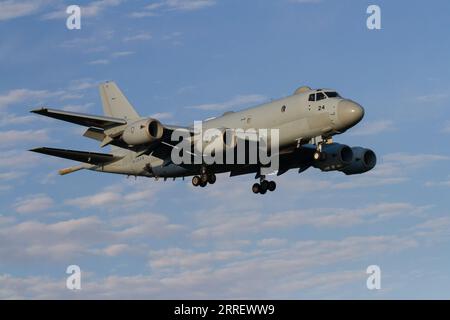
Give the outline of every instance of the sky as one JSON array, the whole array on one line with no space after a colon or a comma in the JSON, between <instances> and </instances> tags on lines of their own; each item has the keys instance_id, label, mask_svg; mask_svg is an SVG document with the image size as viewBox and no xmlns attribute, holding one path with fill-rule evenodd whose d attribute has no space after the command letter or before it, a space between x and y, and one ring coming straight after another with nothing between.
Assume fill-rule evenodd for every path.
<instances>
[{"instance_id":1,"label":"sky","mask_svg":"<svg viewBox=\"0 0 450 320\"><path fill-rule=\"evenodd\" d=\"M222 298L281 299L450 299L450 118L449 114L450 88L449 1L279 0L170 0L142 1L110 0L82 1L81 30L67 30L65 9L74 1L50 0L23 1L0 1L0 299L110 299L218 299ZM167 124L182 125L292 94L300 86L335 88L341 95L356 101L365 107L365 117L359 125L335 138L337 142L374 149L379 160L375 169L358 177L310 169L299 175L295 169L275 179L278 190L263 196L251 193L254 175L230 178L221 173L215 185L194 189L189 180L161 181L83 171L60 177L56 170L74 165L72 161L34 154L26 150L41 146L105 152L96 142L82 137L83 128L28 113L31 109L42 106L94 114L103 114L97 84L114 79L141 116L153 116ZM81 290L66 289L67 266L76 264L82 269ZM375 4L381 8L381 30L369 30L366 25L368 5ZM381 290L368 290L366 268L376 264L381 270Z\"/></svg>"}]
</instances>

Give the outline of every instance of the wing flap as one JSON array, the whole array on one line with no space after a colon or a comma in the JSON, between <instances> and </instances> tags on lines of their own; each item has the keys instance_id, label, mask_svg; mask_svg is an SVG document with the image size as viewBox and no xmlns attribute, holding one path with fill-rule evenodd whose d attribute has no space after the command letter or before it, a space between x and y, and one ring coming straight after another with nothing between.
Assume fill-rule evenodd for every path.
<instances>
[{"instance_id":1,"label":"wing flap","mask_svg":"<svg viewBox=\"0 0 450 320\"><path fill-rule=\"evenodd\" d=\"M31 151L39 153L53 156L68 159L90 164L93 164L97 165L109 163L121 159L121 157L118 157L111 154L107 154L91 152L84 151L70 150L52 148L42 147L34 149L30 150Z\"/></svg>"}]
</instances>

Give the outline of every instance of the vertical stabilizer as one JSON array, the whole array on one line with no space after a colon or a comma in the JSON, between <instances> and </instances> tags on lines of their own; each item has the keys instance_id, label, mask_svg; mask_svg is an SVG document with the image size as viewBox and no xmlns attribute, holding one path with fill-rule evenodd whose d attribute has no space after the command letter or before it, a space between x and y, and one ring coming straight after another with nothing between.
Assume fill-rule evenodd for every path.
<instances>
[{"instance_id":1,"label":"vertical stabilizer","mask_svg":"<svg viewBox=\"0 0 450 320\"><path fill-rule=\"evenodd\" d=\"M107 82L102 84L101 84L99 88L103 106L104 114L108 116L129 120L140 119L139 115L118 87L114 82Z\"/></svg>"}]
</instances>

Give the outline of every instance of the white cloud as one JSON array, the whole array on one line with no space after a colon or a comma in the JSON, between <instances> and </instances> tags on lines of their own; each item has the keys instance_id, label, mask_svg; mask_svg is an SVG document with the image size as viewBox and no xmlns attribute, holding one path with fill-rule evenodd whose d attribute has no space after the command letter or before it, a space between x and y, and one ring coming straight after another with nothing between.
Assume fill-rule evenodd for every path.
<instances>
[{"instance_id":1,"label":"white cloud","mask_svg":"<svg viewBox=\"0 0 450 320\"><path fill-rule=\"evenodd\" d=\"M83 18L95 17L101 14L107 9L111 7L115 7L119 5L125 1L123 0L99 0L95 1L91 1L88 5L81 5L81 13ZM42 16L43 20L63 19L68 16L66 10L67 6L61 6L56 10L48 13Z\"/></svg>"},{"instance_id":2,"label":"white cloud","mask_svg":"<svg viewBox=\"0 0 450 320\"><path fill-rule=\"evenodd\" d=\"M106 59L97 59L99 60L94 60L89 62L90 65L106 65L110 63L110 61Z\"/></svg>"},{"instance_id":3,"label":"white cloud","mask_svg":"<svg viewBox=\"0 0 450 320\"><path fill-rule=\"evenodd\" d=\"M216 0L164 0L159 2L148 5L144 8L145 9L138 12L133 12L130 16L136 18L149 17L154 16L166 11L194 11L202 9L216 5Z\"/></svg>"},{"instance_id":4,"label":"white cloud","mask_svg":"<svg viewBox=\"0 0 450 320\"><path fill-rule=\"evenodd\" d=\"M111 56L115 58L122 57L132 55L135 53L132 51L120 51L118 52L113 52Z\"/></svg>"},{"instance_id":5,"label":"white cloud","mask_svg":"<svg viewBox=\"0 0 450 320\"><path fill-rule=\"evenodd\" d=\"M37 0L29 1L19 0L21 1L13 0L0 1L0 21L4 21L16 18L27 16L34 14L40 10L48 1L41 1Z\"/></svg>"},{"instance_id":6,"label":"white cloud","mask_svg":"<svg viewBox=\"0 0 450 320\"><path fill-rule=\"evenodd\" d=\"M23 143L36 142L42 142L49 141L48 131L44 129L37 130L24 130L22 131L18 130L0 131L0 139L2 142L1 147L6 147L15 145Z\"/></svg>"},{"instance_id":7,"label":"white cloud","mask_svg":"<svg viewBox=\"0 0 450 320\"><path fill-rule=\"evenodd\" d=\"M234 108L241 108L249 105L262 103L268 99L265 96L257 94L251 94L249 95L240 95L233 98L227 101L220 103L205 104L186 107L191 109L208 110L228 110Z\"/></svg>"},{"instance_id":8,"label":"white cloud","mask_svg":"<svg viewBox=\"0 0 450 320\"><path fill-rule=\"evenodd\" d=\"M146 41L152 39L152 37L151 33L146 32L142 32L131 36L126 36L128 37L123 38L123 41L127 42L132 41Z\"/></svg>"},{"instance_id":9,"label":"white cloud","mask_svg":"<svg viewBox=\"0 0 450 320\"><path fill-rule=\"evenodd\" d=\"M54 203L53 199L48 196L44 194L39 194L35 195L29 196L23 199L19 199L14 205L16 212L24 214L25 213L29 213L40 212L48 209L52 207Z\"/></svg>"},{"instance_id":10,"label":"white cloud","mask_svg":"<svg viewBox=\"0 0 450 320\"><path fill-rule=\"evenodd\" d=\"M394 130L395 130L395 128L392 120L378 120L380 121L367 122L363 124L354 130L349 134L353 135L357 135L361 136L366 135L375 135L381 133L390 132Z\"/></svg>"},{"instance_id":11,"label":"white cloud","mask_svg":"<svg viewBox=\"0 0 450 320\"><path fill-rule=\"evenodd\" d=\"M25 174L25 172L13 171L9 171L11 172L0 172L0 181L13 180L15 180L24 176Z\"/></svg>"},{"instance_id":12,"label":"white cloud","mask_svg":"<svg viewBox=\"0 0 450 320\"><path fill-rule=\"evenodd\" d=\"M81 197L69 200L65 200L67 204L77 206L83 209L94 207L104 206L109 205L107 206L120 202L121 196L111 191L105 191L107 192L102 192L94 195Z\"/></svg>"},{"instance_id":13,"label":"white cloud","mask_svg":"<svg viewBox=\"0 0 450 320\"><path fill-rule=\"evenodd\" d=\"M432 94L428 94L419 96L415 98L416 101L422 103L434 103L441 102L445 100L449 97L449 95L445 93L436 93Z\"/></svg>"},{"instance_id":14,"label":"white cloud","mask_svg":"<svg viewBox=\"0 0 450 320\"><path fill-rule=\"evenodd\" d=\"M14 126L18 125L25 124L36 121L37 120L35 116L31 115L21 116L15 114L5 113L0 113L0 127L9 126Z\"/></svg>"},{"instance_id":15,"label":"white cloud","mask_svg":"<svg viewBox=\"0 0 450 320\"><path fill-rule=\"evenodd\" d=\"M115 245L111 245L103 249L103 253L107 255L108 256L112 256L112 257L120 255L130 251L131 249L129 245L125 244L113 244Z\"/></svg>"},{"instance_id":16,"label":"white cloud","mask_svg":"<svg viewBox=\"0 0 450 320\"><path fill-rule=\"evenodd\" d=\"M31 101L32 100L41 100L56 96L61 95L61 92L50 92L46 90L40 90L20 89L16 89L8 92L6 94L0 95L0 108L8 107L8 106Z\"/></svg>"},{"instance_id":17,"label":"white cloud","mask_svg":"<svg viewBox=\"0 0 450 320\"><path fill-rule=\"evenodd\" d=\"M162 112L160 113L156 113L150 116L150 117L160 120L171 119L173 118L173 114L168 112Z\"/></svg>"},{"instance_id":18,"label":"white cloud","mask_svg":"<svg viewBox=\"0 0 450 320\"><path fill-rule=\"evenodd\" d=\"M22 150L7 150L0 153L0 168L7 168L8 170L12 170L17 169L21 170L25 167L31 167L36 166L40 164L42 158L31 152Z\"/></svg>"}]
</instances>

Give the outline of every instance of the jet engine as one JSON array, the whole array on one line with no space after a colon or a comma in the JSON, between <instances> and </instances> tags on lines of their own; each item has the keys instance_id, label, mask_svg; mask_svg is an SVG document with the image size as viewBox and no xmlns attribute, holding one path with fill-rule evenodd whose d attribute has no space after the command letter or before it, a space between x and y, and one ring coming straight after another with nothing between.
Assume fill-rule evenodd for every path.
<instances>
[{"instance_id":1,"label":"jet engine","mask_svg":"<svg viewBox=\"0 0 450 320\"><path fill-rule=\"evenodd\" d=\"M360 174L368 171L375 167L377 161L375 153L372 150L360 147L352 147L353 155L353 160L349 165L344 168L340 170L347 175Z\"/></svg>"},{"instance_id":2,"label":"jet engine","mask_svg":"<svg viewBox=\"0 0 450 320\"><path fill-rule=\"evenodd\" d=\"M136 145L147 144L158 140L162 137L164 129L162 125L159 121L155 119L150 118L137 121L127 126L124 131L122 135L122 140L129 145Z\"/></svg>"},{"instance_id":3,"label":"jet engine","mask_svg":"<svg viewBox=\"0 0 450 320\"><path fill-rule=\"evenodd\" d=\"M353 151L349 146L341 144L335 143L325 144L322 146L321 157L313 162L313 166L323 171L341 170L352 163L353 157Z\"/></svg>"}]
</instances>

